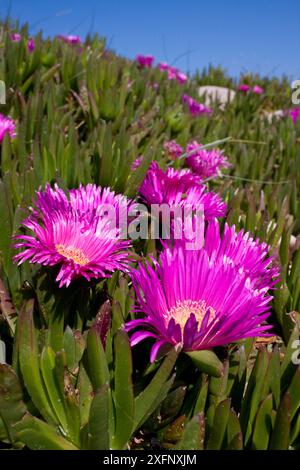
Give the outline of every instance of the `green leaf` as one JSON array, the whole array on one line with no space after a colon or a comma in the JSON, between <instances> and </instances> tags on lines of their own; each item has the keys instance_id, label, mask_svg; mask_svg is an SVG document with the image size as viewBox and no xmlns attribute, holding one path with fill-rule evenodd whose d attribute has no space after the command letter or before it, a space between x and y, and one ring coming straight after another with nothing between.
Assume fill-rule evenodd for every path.
<instances>
[{"instance_id":1,"label":"green leaf","mask_svg":"<svg viewBox=\"0 0 300 470\"><path fill-rule=\"evenodd\" d=\"M100 337L95 329L91 328L88 333L87 340L87 355L88 371L93 387L94 391L98 390L101 386L105 384L109 384L110 380L109 372L106 357L101 341Z\"/></svg>"},{"instance_id":2,"label":"green leaf","mask_svg":"<svg viewBox=\"0 0 300 470\"><path fill-rule=\"evenodd\" d=\"M257 414L253 430L252 443L253 449L258 450L267 450L272 429L272 421L271 414L273 406L273 401L272 394L269 394L263 401L260 406Z\"/></svg>"},{"instance_id":3,"label":"green leaf","mask_svg":"<svg viewBox=\"0 0 300 470\"><path fill-rule=\"evenodd\" d=\"M19 358L22 375L27 389L33 402L45 419L57 424L58 422L49 402L47 396L42 379L39 366L39 353L35 327L34 324L33 315L34 301L29 299L22 307L20 313L17 327Z\"/></svg>"},{"instance_id":4,"label":"green leaf","mask_svg":"<svg viewBox=\"0 0 300 470\"><path fill-rule=\"evenodd\" d=\"M223 441L224 439L228 421L230 409L230 399L227 399L221 402L220 402L215 411L213 426L210 435L207 446L207 450L218 450L222 448Z\"/></svg>"},{"instance_id":5,"label":"green leaf","mask_svg":"<svg viewBox=\"0 0 300 470\"><path fill-rule=\"evenodd\" d=\"M26 411L26 407L23 401L23 397L22 390L17 377L13 369L8 365L4 364L0 364L0 417L3 423L7 436L12 444L15 440L13 425L23 417Z\"/></svg>"},{"instance_id":6,"label":"green leaf","mask_svg":"<svg viewBox=\"0 0 300 470\"><path fill-rule=\"evenodd\" d=\"M182 437L180 441L175 448L177 450L190 450L188 451L197 450L203 450L204 446L205 432L205 417L203 413L199 413L199 414L193 417L187 424L184 429Z\"/></svg>"},{"instance_id":7,"label":"green leaf","mask_svg":"<svg viewBox=\"0 0 300 470\"><path fill-rule=\"evenodd\" d=\"M115 347L115 370L114 393L114 397L116 420L116 431L113 440L113 449L123 449L129 440L132 434L134 423L134 398L132 380L132 364L131 349L128 336L124 331L120 330L116 334L114 343Z\"/></svg>"},{"instance_id":8,"label":"green leaf","mask_svg":"<svg viewBox=\"0 0 300 470\"><path fill-rule=\"evenodd\" d=\"M201 350L197 351L185 352L192 360L194 364L200 371L208 374L214 377L221 377L223 373L223 364L218 358L215 353L209 350Z\"/></svg>"},{"instance_id":9,"label":"green leaf","mask_svg":"<svg viewBox=\"0 0 300 470\"><path fill-rule=\"evenodd\" d=\"M150 416L153 410L153 405L158 406L157 398L162 392L176 362L178 355L177 351L174 349L172 349L164 360L162 364L149 384L135 399L135 418L134 427L135 429L139 428L144 421Z\"/></svg>"},{"instance_id":10,"label":"green leaf","mask_svg":"<svg viewBox=\"0 0 300 470\"><path fill-rule=\"evenodd\" d=\"M26 444L31 450L79 450L74 445L60 435L57 428L27 414L15 427L18 439Z\"/></svg>"},{"instance_id":11,"label":"green leaf","mask_svg":"<svg viewBox=\"0 0 300 470\"><path fill-rule=\"evenodd\" d=\"M271 438L270 445L270 450L287 450L289 447L289 439L291 419L291 396L288 391L281 400L276 416L274 428Z\"/></svg>"},{"instance_id":12,"label":"green leaf","mask_svg":"<svg viewBox=\"0 0 300 470\"><path fill-rule=\"evenodd\" d=\"M107 384L103 384L97 391L92 402L90 410L88 428L88 448L91 450L106 450L110 449L109 434L109 388Z\"/></svg>"}]
</instances>

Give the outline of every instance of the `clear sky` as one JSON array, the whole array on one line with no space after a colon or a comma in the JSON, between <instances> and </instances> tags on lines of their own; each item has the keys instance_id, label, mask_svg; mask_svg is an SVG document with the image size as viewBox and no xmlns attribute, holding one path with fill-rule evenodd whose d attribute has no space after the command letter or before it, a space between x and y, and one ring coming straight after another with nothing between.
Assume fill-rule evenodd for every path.
<instances>
[{"instance_id":1,"label":"clear sky","mask_svg":"<svg viewBox=\"0 0 300 470\"><path fill-rule=\"evenodd\" d=\"M269 75L280 75L284 73L294 79L300 79L300 0L161 0L0 0L0 13L3 18L9 10L12 18L28 22L32 33L42 29L45 36L66 33L78 34L83 37L88 32L96 32L107 37L109 46L120 54L133 58L138 53L153 54L157 60L173 63L184 71L193 71L209 64L222 65L230 74L235 76L242 72L249 71Z\"/></svg>"}]
</instances>

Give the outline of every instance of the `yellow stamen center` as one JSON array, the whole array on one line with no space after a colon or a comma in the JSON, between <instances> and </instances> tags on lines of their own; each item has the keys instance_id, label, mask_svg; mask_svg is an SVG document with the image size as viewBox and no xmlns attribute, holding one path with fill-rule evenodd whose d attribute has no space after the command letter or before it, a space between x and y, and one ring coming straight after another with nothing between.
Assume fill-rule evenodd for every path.
<instances>
[{"instance_id":1,"label":"yellow stamen center","mask_svg":"<svg viewBox=\"0 0 300 470\"><path fill-rule=\"evenodd\" d=\"M68 259L72 260L77 264L83 266L89 263L89 258L85 255L81 249L63 245L58 243L55 247L58 253Z\"/></svg>"},{"instance_id":2,"label":"yellow stamen center","mask_svg":"<svg viewBox=\"0 0 300 470\"><path fill-rule=\"evenodd\" d=\"M192 313L194 314L199 326L200 327L203 320L208 310L210 311L210 315L209 319L208 324L215 318L216 313L214 309L210 306L208 306L204 300L195 301L193 300L186 300L182 301L177 301L176 305L168 311L168 318L173 317L175 321L180 327L183 332L185 325L189 318Z\"/></svg>"}]
</instances>

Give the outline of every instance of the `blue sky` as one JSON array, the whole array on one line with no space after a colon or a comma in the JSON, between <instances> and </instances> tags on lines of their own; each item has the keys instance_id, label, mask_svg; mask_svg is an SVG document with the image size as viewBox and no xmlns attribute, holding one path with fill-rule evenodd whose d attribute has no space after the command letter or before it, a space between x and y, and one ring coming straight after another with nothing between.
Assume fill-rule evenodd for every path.
<instances>
[{"instance_id":1,"label":"blue sky","mask_svg":"<svg viewBox=\"0 0 300 470\"><path fill-rule=\"evenodd\" d=\"M42 28L45 36L66 33L80 34L83 38L88 31L96 32L107 37L110 47L121 54L133 58L138 53L151 53L160 61L174 62L182 70L193 72L197 68L202 68L210 63L224 66L231 75L237 76L241 72L250 71L268 75L280 75L284 73L294 79L300 79L300 0L212 0L208 1L194 0L55 0L48 1L20 0L0 0L0 13L2 17L6 15L9 8L13 18L30 24L30 30L33 34Z\"/></svg>"}]
</instances>

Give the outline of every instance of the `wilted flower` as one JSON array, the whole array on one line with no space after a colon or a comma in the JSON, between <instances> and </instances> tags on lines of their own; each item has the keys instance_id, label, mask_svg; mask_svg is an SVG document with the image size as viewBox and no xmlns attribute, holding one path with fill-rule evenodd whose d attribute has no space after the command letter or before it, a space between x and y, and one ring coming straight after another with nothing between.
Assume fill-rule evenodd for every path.
<instances>
[{"instance_id":1,"label":"wilted flower","mask_svg":"<svg viewBox=\"0 0 300 470\"><path fill-rule=\"evenodd\" d=\"M73 45L81 44L81 40L80 36L76 35L60 35L57 37L66 43Z\"/></svg>"},{"instance_id":2,"label":"wilted flower","mask_svg":"<svg viewBox=\"0 0 300 470\"><path fill-rule=\"evenodd\" d=\"M12 42L20 42L21 40L21 35L18 33L12 33L10 37Z\"/></svg>"},{"instance_id":3,"label":"wilted flower","mask_svg":"<svg viewBox=\"0 0 300 470\"><path fill-rule=\"evenodd\" d=\"M262 94L264 93L264 89L261 87L257 85L256 85L252 88L252 92L255 94Z\"/></svg>"},{"instance_id":4,"label":"wilted flower","mask_svg":"<svg viewBox=\"0 0 300 470\"><path fill-rule=\"evenodd\" d=\"M35 47L35 40L33 38L29 38L28 41L27 45L28 49L28 50L30 53L34 51Z\"/></svg>"},{"instance_id":5,"label":"wilted flower","mask_svg":"<svg viewBox=\"0 0 300 470\"><path fill-rule=\"evenodd\" d=\"M207 107L203 104L198 102L192 98L192 97L185 94L182 97L182 99L183 103L188 105L190 113L194 116L198 116L202 114L210 114L212 113L212 109Z\"/></svg>"},{"instance_id":6,"label":"wilted flower","mask_svg":"<svg viewBox=\"0 0 300 470\"><path fill-rule=\"evenodd\" d=\"M32 212L22 223L23 227L32 231L34 235L20 235L15 238L20 241L14 246L24 250L15 256L15 260L20 264L28 260L32 263L51 266L60 265L60 270L56 279L59 283L60 287L64 285L68 286L72 280L78 277L83 277L89 280L93 278L109 277L114 270L126 270L129 262L128 253L129 241L121 239L121 221L123 212L128 210L128 203L125 197L118 195L106 188L97 187L91 184L70 191L68 199L65 193L57 186L53 189L47 184L45 191L38 191ZM107 208L115 208L118 215L107 212Z\"/></svg>"},{"instance_id":7,"label":"wilted flower","mask_svg":"<svg viewBox=\"0 0 300 470\"><path fill-rule=\"evenodd\" d=\"M151 55L138 55L137 54L136 59L139 64L141 68L151 68L154 60L154 57Z\"/></svg>"},{"instance_id":8,"label":"wilted flower","mask_svg":"<svg viewBox=\"0 0 300 470\"><path fill-rule=\"evenodd\" d=\"M295 124L296 122L300 117L300 108L294 108L289 111L289 114L292 119Z\"/></svg>"},{"instance_id":9,"label":"wilted flower","mask_svg":"<svg viewBox=\"0 0 300 470\"><path fill-rule=\"evenodd\" d=\"M7 116L5 116L2 114L0 114L0 143L2 142L7 132L8 134L9 132L10 137L13 138L16 136L15 129L15 123L13 119Z\"/></svg>"},{"instance_id":10,"label":"wilted flower","mask_svg":"<svg viewBox=\"0 0 300 470\"><path fill-rule=\"evenodd\" d=\"M186 150L188 155L186 159L187 165L196 173L203 179L212 177L217 176L220 172L220 168L228 168L230 165L226 156L224 156L222 151L217 149L201 149L201 145L197 141L193 141L187 145L187 149Z\"/></svg>"},{"instance_id":11,"label":"wilted flower","mask_svg":"<svg viewBox=\"0 0 300 470\"><path fill-rule=\"evenodd\" d=\"M207 191L206 187L199 183L202 179L188 170L176 170L172 168L168 168L165 172L158 166L157 162L152 162L139 191L142 198L147 204L167 204L170 206L186 206L196 209L203 205L205 219L209 219L215 217L221 217L226 214L227 206L217 193L211 191Z\"/></svg>"},{"instance_id":12,"label":"wilted flower","mask_svg":"<svg viewBox=\"0 0 300 470\"><path fill-rule=\"evenodd\" d=\"M262 291L248 288L247 277L239 274L236 266L227 261L226 257L218 254L214 258L209 255L205 248L198 250L186 250L182 247L176 247L172 249L167 248L161 253L158 261L153 260L153 266L149 261L144 266L141 262L137 269L132 271L131 275L137 299L136 312L141 312L145 316L126 323L125 327L128 332L137 329L131 336L131 342L132 346L148 338L153 338L155 342L151 350L150 357L151 363L155 360L161 348L167 345L179 346L185 351L207 349L228 344L249 337L264 336L271 326L263 324L269 316L270 300L273 298Z\"/></svg>"},{"instance_id":13,"label":"wilted flower","mask_svg":"<svg viewBox=\"0 0 300 470\"><path fill-rule=\"evenodd\" d=\"M250 90L250 86L246 84L242 84L238 86L238 90L244 92L248 92Z\"/></svg>"},{"instance_id":14,"label":"wilted flower","mask_svg":"<svg viewBox=\"0 0 300 470\"><path fill-rule=\"evenodd\" d=\"M183 154L183 150L181 146L178 144L177 144L175 140L171 140L164 143L163 147L165 152L174 160L179 157Z\"/></svg>"}]
</instances>

